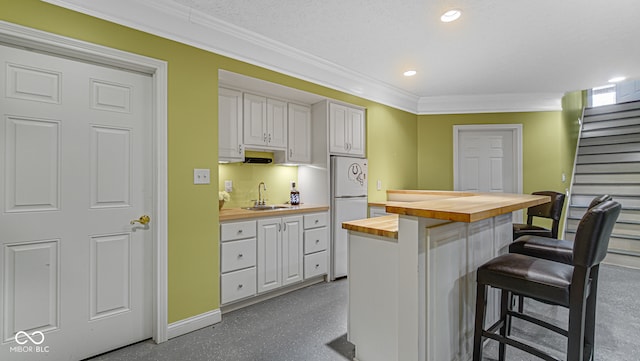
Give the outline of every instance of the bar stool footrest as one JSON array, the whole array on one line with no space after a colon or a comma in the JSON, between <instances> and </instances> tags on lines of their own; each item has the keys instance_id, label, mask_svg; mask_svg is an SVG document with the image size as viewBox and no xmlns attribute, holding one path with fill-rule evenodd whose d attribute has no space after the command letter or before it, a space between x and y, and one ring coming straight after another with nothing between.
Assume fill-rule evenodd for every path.
<instances>
[{"instance_id":1,"label":"bar stool footrest","mask_svg":"<svg viewBox=\"0 0 640 361\"><path fill-rule=\"evenodd\" d=\"M519 349L542 359L546 361L564 361L562 360L542 351L542 350L523 343L509 337L505 337L501 335L494 332L490 332L487 330L482 331L482 336L488 338L495 340L499 342Z\"/></svg>"}]
</instances>

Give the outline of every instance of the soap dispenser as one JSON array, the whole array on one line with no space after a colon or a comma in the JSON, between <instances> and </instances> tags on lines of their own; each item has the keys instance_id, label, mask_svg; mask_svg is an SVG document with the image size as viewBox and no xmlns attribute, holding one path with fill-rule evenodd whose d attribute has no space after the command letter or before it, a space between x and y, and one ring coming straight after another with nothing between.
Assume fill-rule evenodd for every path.
<instances>
[{"instance_id":1,"label":"soap dispenser","mask_svg":"<svg viewBox=\"0 0 640 361\"><path fill-rule=\"evenodd\" d=\"M292 182L291 185L292 186L290 194L290 204L293 205L299 205L300 203L300 195L296 188L295 182Z\"/></svg>"}]
</instances>

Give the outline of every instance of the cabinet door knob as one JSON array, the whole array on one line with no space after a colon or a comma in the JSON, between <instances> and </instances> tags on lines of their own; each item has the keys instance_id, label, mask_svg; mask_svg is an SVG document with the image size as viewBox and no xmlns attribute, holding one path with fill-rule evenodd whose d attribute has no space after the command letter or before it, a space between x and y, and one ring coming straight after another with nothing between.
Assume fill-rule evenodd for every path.
<instances>
[{"instance_id":1,"label":"cabinet door knob","mask_svg":"<svg viewBox=\"0 0 640 361\"><path fill-rule=\"evenodd\" d=\"M319 222L319 220L317 219L313 222L316 224L320 223Z\"/></svg>"},{"instance_id":2,"label":"cabinet door knob","mask_svg":"<svg viewBox=\"0 0 640 361\"><path fill-rule=\"evenodd\" d=\"M238 287L238 289L242 289L243 288L243 284L239 284Z\"/></svg>"},{"instance_id":3,"label":"cabinet door knob","mask_svg":"<svg viewBox=\"0 0 640 361\"><path fill-rule=\"evenodd\" d=\"M239 255L238 253L238 258L243 258L243 254L241 252Z\"/></svg>"},{"instance_id":4,"label":"cabinet door knob","mask_svg":"<svg viewBox=\"0 0 640 361\"><path fill-rule=\"evenodd\" d=\"M318 239L314 242L317 244L319 244L319 239Z\"/></svg>"},{"instance_id":5,"label":"cabinet door knob","mask_svg":"<svg viewBox=\"0 0 640 361\"><path fill-rule=\"evenodd\" d=\"M318 264L316 264L315 268L318 269L320 265Z\"/></svg>"},{"instance_id":6,"label":"cabinet door knob","mask_svg":"<svg viewBox=\"0 0 640 361\"><path fill-rule=\"evenodd\" d=\"M242 232L243 234L243 230L241 229L239 229L237 233L241 234Z\"/></svg>"}]
</instances>

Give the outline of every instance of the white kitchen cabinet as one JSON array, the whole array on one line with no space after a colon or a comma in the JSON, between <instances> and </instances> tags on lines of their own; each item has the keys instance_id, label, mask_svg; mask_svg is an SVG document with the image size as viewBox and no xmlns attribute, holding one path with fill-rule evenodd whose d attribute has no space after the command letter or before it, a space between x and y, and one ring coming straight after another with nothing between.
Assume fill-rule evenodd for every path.
<instances>
[{"instance_id":1,"label":"white kitchen cabinet","mask_svg":"<svg viewBox=\"0 0 640 361\"><path fill-rule=\"evenodd\" d=\"M225 304L240 300L257 294L256 244L256 220L247 221L224 223L220 225L220 236L221 243L220 247L221 281L220 286L221 304Z\"/></svg>"},{"instance_id":2,"label":"white kitchen cabinet","mask_svg":"<svg viewBox=\"0 0 640 361\"><path fill-rule=\"evenodd\" d=\"M282 101L248 93L244 93L243 119L244 139L245 146L254 146L260 149L286 149L287 145L287 103Z\"/></svg>"},{"instance_id":3,"label":"white kitchen cabinet","mask_svg":"<svg viewBox=\"0 0 640 361\"><path fill-rule=\"evenodd\" d=\"M303 270L302 257L303 253L303 233L303 216L289 216L291 217L259 219L257 223L258 234L257 239L257 292L262 293L302 280Z\"/></svg>"},{"instance_id":4,"label":"white kitchen cabinet","mask_svg":"<svg viewBox=\"0 0 640 361\"><path fill-rule=\"evenodd\" d=\"M218 123L219 127L218 136L219 160L227 162L242 162L244 159L244 151L242 142L243 126L242 115L243 107L242 92L224 88L220 88L218 95L219 99L218 104L219 110Z\"/></svg>"},{"instance_id":5,"label":"white kitchen cabinet","mask_svg":"<svg viewBox=\"0 0 640 361\"><path fill-rule=\"evenodd\" d=\"M307 106L290 103L288 107L288 149L286 154L288 163L311 163L311 109Z\"/></svg>"},{"instance_id":6,"label":"white kitchen cabinet","mask_svg":"<svg viewBox=\"0 0 640 361\"><path fill-rule=\"evenodd\" d=\"M282 219L283 230L282 235L282 280L283 286L298 282L303 280L303 227L302 216L287 217Z\"/></svg>"},{"instance_id":7,"label":"white kitchen cabinet","mask_svg":"<svg viewBox=\"0 0 640 361\"><path fill-rule=\"evenodd\" d=\"M335 155L365 156L365 110L334 103L329 103L329 150L330 154Z\"/></svg>"},{"instance_id":8,"label":"white kitchen cabinet","mask_svg":"<svg viewBox=\"0 0 640 361\"><path fill-rule=\"evenodd\" d=\"M327 274L328 264L329 261L327 248L329 243L328 232L328 212L315 213L304 215L304 278L307 279L321 275Z\"/></svg>"}]
</instances>

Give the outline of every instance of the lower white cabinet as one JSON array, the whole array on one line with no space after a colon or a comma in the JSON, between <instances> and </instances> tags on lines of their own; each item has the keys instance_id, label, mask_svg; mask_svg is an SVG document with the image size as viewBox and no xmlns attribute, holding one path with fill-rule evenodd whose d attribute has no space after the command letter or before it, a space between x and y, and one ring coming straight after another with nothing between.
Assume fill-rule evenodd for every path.
<instances>
[{"instance_id":1,"label":"lower white cabinet","mask_svg":"<svg viewBox=\"0 0 640 361\"><path fill-rule=\"evenodd\" d=\"M221 223L220 228L220 241L221 304L225 305L264 293L314 277L327 274L328 262L328 211L282 217L260 218L256 219Z\"/></svg>"},{"instance_id":2,"label":"lower white cabinet","mask_svg":"<svg viewBox=\"0 0 640 361\"><path fill-rule=\"evenodd\" d=\"M221 243L221 255L220 259L221 271L221 303L225 304L256 295L257 291L256 248L256 220L225 223L220 225Z\"/></svg>"},{"instance_id":3,"label":"lower white cabinet","mask_svg":"<svg viewBox=\"0 0 640 361\"><path fill-rule=\"evenodd\" d=\"M226 304L238 300L256 295L256 268L254 267L249 268L222 274L221 279L221 303Z\"/></svg>"},{"instance_id":4,"label":"lower white cabinet","mask_svg":"<svg viewBox=\"0 0 640 361\"><path fill-rule=\"evenodd\" d=\"M325 274L327 274L328 262L328 254L327 250L328 242L328 212L316 213L304 215L304 278L306 279Z\"/></svg>"},{"instance_id":5,"label":"lower white cabinet","mask_svg":"<svg viewBox=\"0 0 640 361\"><path fill-rule=\"evenodd\" d=\"M280 218L270 218L258 220L257 251L257 292L261 293L303 280L303 216L292 216Z\"/></svg>"},{"instance_id":6,"label":"lower white cabinet","mask_svg":"<svg viewBox=\"0 0 640 361\"><path fill-rule=\"evenodd\" d=\"M327 250L315 253L309 255L305 255L304 266L304 273L305 279L317 276L327 274Z\"/></svg>"}]
</instances>

